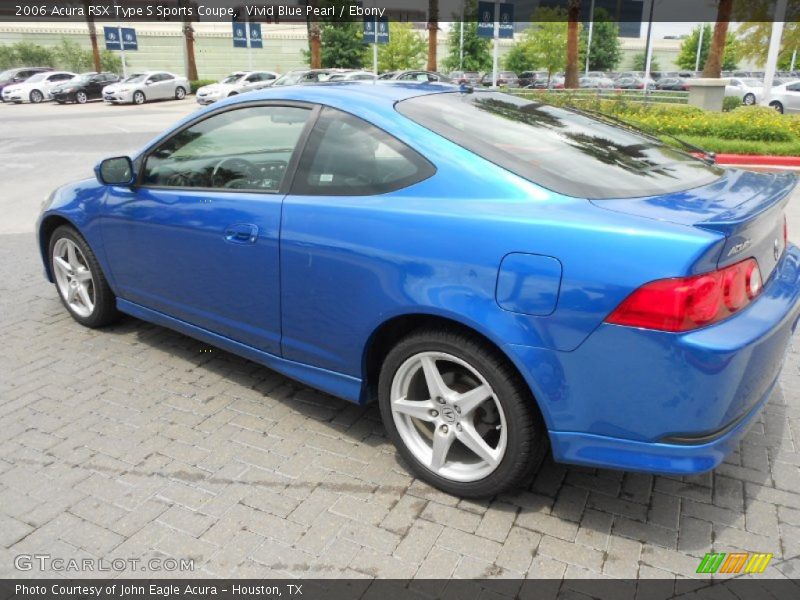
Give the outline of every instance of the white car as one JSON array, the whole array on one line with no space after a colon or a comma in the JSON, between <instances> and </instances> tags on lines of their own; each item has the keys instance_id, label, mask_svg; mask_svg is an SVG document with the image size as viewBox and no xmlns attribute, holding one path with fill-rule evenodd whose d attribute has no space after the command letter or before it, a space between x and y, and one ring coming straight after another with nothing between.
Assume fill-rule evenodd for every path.
<instances>
[{"instance_id":1,"label":"white car","mask_svg":"<svg viewBox=\"0 0 800 600\"><path fill-rule=\"evenodd\" d=\"M365 71L346 71L348 72L334 73L328 76L328 77L325 81L333 82L336 81L375 81L377 78L374 73Z\"/></svg>"},{"instance_id":2,"label":"white car","mask_svg":"<svg viewBox=\"0 0 800 600\"><path fill-rule=\"evenodd\" d=\"M17 83L3 88L3 101L7 102L22 103L26 102L39 103L43 101L52 99L52 89L77 76L76 73L60 71L49 71L47 72L37 73L21 83Z\"/></svg>"},{"instance_id":3,"label":"white car","mask_svg":"<svg viewBox=\"0 0 800 600\"><path fill-rule=\"evenodd\" d=\"M739 98L747 106L754 105L760 100L763 90L763 81L756 78L732 78L729 83L725 88L725 96Z\"/></svg>"},{"instance_id":4,"label":"white car","mask_svg":"<svg viewBox=\"0 0 800 600\"><path fill-rule=\"evenodd\" d=\"M243 71L232 73L216 84L207 85L198 89L196 95L197 103L205 105L238 94L271 86L280 75L270 71Z\"/></svg>"},{"instance_id":5,"label":"white car","mask_svg":"<svg viewBox=\"0 0 800 600\"><path fill-rule=\"evenodd\" d=\"M105 101L112 103L131 103L139 105L151 100L170 99L184 99L191 87L186 77L163 71L152 71L134 74L122 81L103 88L102 96Z\"/></svg>"},{"instance_id":6,"label":"white car","mask_svg":"<svg viewBox=\"0 0 800 600\"><path fill-rule=\"evenodd\" d=\"M772 88L770 98L769 106L781 113L795 113L800 112L800 80L794 80Z\"/></svg>"}]
</instances>

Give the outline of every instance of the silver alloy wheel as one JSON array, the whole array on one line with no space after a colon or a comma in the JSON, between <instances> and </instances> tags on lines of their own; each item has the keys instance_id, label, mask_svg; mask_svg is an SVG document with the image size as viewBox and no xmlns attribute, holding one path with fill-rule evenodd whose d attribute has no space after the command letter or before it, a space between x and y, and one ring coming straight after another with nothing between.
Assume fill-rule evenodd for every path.
<instances>
[{"instance_id":1,"label":"silver alloy wheel","mask_svg":"<svg viewBox=\"0 0 800 600\"><path fill-rule=\"evenodd\" d=\"M478 371L466 362L452 355L440 352L423 352L410 357L399 367L392 381L390 403L394 423L403 442L418 461L440 477L459 482L471 482L487 478L500 464L507 449L507 429L504 411L492 388Z\"/></svg>"},{"instance_id":2,"label":"silver alloy wheel","mask_svg":"<svg viewBox=\"0 0 800 600\"><path fill-rule=\"evenodd\" d=\"M38 90L33 90L30 95L30 99L32 103L40 103L43 99L43 94Z\"/></svg>"},{"instance_id":3,"label":"silver alloy wheel","mask_svg":"<svg viewBox=\"0 0 800 600\"><path fill-rule=\"evenodd\" d=\"M185 97L186 93L184 89L185 88L179 87L176 90L176 99L181 100Z\"/></svg>"},{"instance_id":4,"label":"silver alloy wheel","mask_svg":"<svg viewBox=\"0 0 800 600\"><path fill-rule=\"evenodd\" d=\"M78 92L76 95L76 99L77 103L83 104L87 102L87 97L85 93L83 92Z\"/></svg>"},{"instance_id":5,"label":"silver alloy wheel","mask_svg":"<svg viewBox=\"0 0 800 600\"><path fill-rule=\"evenodd\" d=\"M133 95L133 101L135 104L140 105L144 103L145 101L145 97L143 93L139 91L135 91Z\"/></svg>"},{"instance_id":6,"label":"silver alloy wheel","mask_svg":"<svg viewBox=\"0 0 800 600\"><path fill-rule=\"evenodd\" d=\"M53 250L52 263L57 286L60 294L69 307L79 316L87 318L93 313L96 300L94 280L88 262L78 246L71 240L67 238L61 238L56 241Z\"/></svg>"},{"instance_id":7,"label":"silver alloy wheel","mask_svg":"<svg viewBox=\"0 0 800 600\"><path fill-rule=\"evenodd\" d=\"M746 105L751 106L755 104L755 96L751 93L749 93L744 96L743 103Z\"/></svg>"}]
</instances>

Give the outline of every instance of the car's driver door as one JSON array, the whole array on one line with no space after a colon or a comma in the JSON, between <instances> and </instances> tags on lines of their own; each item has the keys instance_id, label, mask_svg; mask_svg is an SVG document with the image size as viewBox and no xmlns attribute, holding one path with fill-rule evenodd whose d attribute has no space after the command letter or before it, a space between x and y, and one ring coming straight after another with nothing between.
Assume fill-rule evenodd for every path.
<instances>
[{"instance_id":1,"label":"car's driver door","mask_svg":"<svg viewBox=\"0 0 800 600\"><path fill-rule=\"evenodd\" d=\"M149 150L139 164L139 183L132 188L109 187L103 219L102 233L116 293L121 298L267 352L279 354L280 342L279 240L281 205L295 153L314 110L306 105L268 105L229 107L186 126Z\"/></svg>"}]
</instances>

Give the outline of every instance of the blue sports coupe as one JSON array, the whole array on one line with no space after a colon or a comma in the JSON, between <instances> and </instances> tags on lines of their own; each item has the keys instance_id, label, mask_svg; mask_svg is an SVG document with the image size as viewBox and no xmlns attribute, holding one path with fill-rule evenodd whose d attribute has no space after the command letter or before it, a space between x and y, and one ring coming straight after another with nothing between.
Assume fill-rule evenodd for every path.
<instances>
[{"instance_id":1,"label":"blue sports coupe","mask_svg":"<svg viewBox=\"0 0 800 600\"><path fill-rule=\"evenodd\" d=\"M465 497L490 496L530 478L549 449L556 461L647 472L690 474L713 469L732 451L770 397L800 312L800 249L787 243L785 210L796 176L723 169L638 132L586 114L509 95L439 84L351 84L282 87L221 101L186 118L134 156L109 158L96 166L96 177L59 188L46 203L37 227L45 271L69 313L82 325L99 328L123 313L180 331L354 403L377 401L389 436L414 474L445 491Z\"/></svg>"}]
</instances>

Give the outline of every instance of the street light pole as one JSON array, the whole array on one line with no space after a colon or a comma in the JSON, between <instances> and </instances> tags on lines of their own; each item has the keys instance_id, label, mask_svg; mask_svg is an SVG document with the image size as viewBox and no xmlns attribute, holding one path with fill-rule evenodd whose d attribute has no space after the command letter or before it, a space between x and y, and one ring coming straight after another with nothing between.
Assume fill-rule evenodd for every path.
<instances>
[{"instance_id":1,"label":"street light pole","mask_svg":"<svg viewBox=\"0 0 800 600\"><path fill-rule=\"evenodd\" d=\"M697 48L696 57L695 72L699 71L699 68L704 35L705 23L701 23L700 28L698 44Z\"/></svg>"},{"instance_id":2,"label":"street light pole","mask_svg":"<svg viewBox=\"0 0 800 600\"><path fill-rule=\"evenodd\" d=\"M591 46L593 33L593 16L594 12L595 0L591 0L589 16L589 26L587 40L586 60L585 69L585 74L588 75L589 70L589 66Z\"/></svg>"},{"instance_id":3,"label":"street light pole","mask_svg":"<svg viewBox=\"0 0 800 600\"><path fill-rule=\"evenodd\" d=\"M770 97L780 50L780 43L786 15L787 0L777 0L775 11L773 17L772 28L766 65L761 104L766 106L769 105Z\"/></svg>"},{"instance_id":4,"label":"street light pole","mask_svg":"<svg viewBox=\"0 0 800 600\"><path fill-rule=\"evenodd\" d=\"M496 90L498 75L498 61L499 57L498 53L499 23L499 2L495 0L494 7L494 24L493 47L493 63L492 84L492 88Z\"/></svg>"},{"instance_id":5,"label":"street light pole","mask_svg":"<svg viewBox=\"0 0 800 600\"><path fill-rule=\"evenodd\" d=\"M650 72L652 53L651 43L654 8L656 0L650 0L650 9L648 21L648 26L646 40L645 62L644 85L644 93L646 98L649 92L648 81L650 77Z\"/></svg>"}]
</instances>

